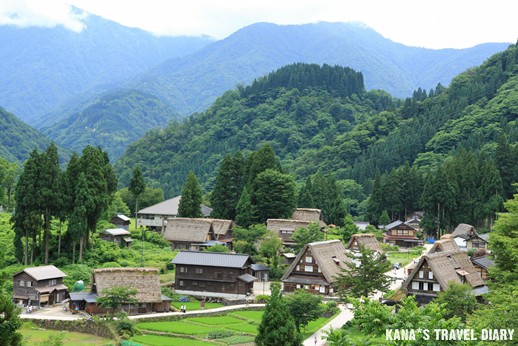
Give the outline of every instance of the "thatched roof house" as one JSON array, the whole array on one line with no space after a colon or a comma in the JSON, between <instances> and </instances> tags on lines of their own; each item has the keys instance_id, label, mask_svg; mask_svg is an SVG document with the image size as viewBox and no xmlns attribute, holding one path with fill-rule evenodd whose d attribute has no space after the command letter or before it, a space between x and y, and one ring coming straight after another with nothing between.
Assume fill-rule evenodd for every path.
<instances>
[{"instance_id":1,"label":"thatched roof house","mask_svg":"<svg viewBox=\"0 0 518 346\"><path fill-rule=\"evenodd\" d=\"M453 238L451 234L446 234L441 237L441 240L436 241L433 246L432 246L428 252L430 254L437 252L446 251L455 251L460 250L460 249L457 244Z\"/></svg>"},{"instance_id":2,"label":"thatched roof house","mask_svg":"<svg viewBox=\"0 0 518 346\"><path fill-rule=\"evenodd\" d=\"M478 234L474 226L468 224L460 223L456 228L452 234L453 237L461 237L465 239L469 238L473 235L478 235Z\"/></svg>"},{"instance_id":3,"label":"thatched roof house","mask_svg":"<svg viewBox=\"0 0 518 346\"><path fill-rule=\"evenodd\" d=\"M196 218L170 218L165 229L164 238L172 243L172 248L177 248L199 250L199 248L208 242L213 241L218 241L228 243L232 241L230 231L232 224L231 220Z\"/></svg>"},{"instance_id":4,"label":"thatched roof house","mask_svg":"<svg viewBox=\"0 0 518 346\"><path fill-rule=\"evenodd\" d=\"M427 303L437 296L439 292L447 289L452 282L460 284L467 283L475 290L485 285L483 281L465 252L456 250L458 251L443 251L422 256L401 287L409 293L415 295L417 300L422 303Z\"/></svg>"},{"instance_id":5,"label":"thatched roof house","mask_svg":"<svg viewBox=\"0 0 518 346\"><path fill-rule=\"evenodd\" d=\"M283 290L289 292L293 291L299 288L304 288L313 293L332 294L334 291L331 284L335 281L335 277L341 273L342 269L347 268L346 264L353 261L346 254L347 251L340 240L329 240L327 241L315 242L307 244L302 249L281 279L284 286Z\"/></svg>"},{"instance_id":6,"label":"thatched roof house","mask_svg":"<svg viewBox=\"0 0 518 346\"><path fill-rule=\"evenodd\" d=\"M381 248L380 244L374 235L369 233L364 233L362 234L353 234L350 240L344 248L351 250L358 251L360 246L364 246L366 248L378 253L378 254L382 254L385 252Z\"/></svg>"},{"instance_id":7,"label":"thatched roof house","mask_svg":"<svg viewBox=\"0 0 518 346\"><path fill-rule=\"evenodd\" d=\"M308 208L297 208L293 211L291 219L294 220L308 221L312 222L319 223L321 227L325 227L327 226L323 220L323 215L320 209Z\"/></svg>"},{"instance_id":8,"label":"thatched roof house","mask_svg":"<svg viewBox=\"0 0 518 346\"><path fill-rule=\"evenodd\" d=\"M294 231L300 228L308 227L312 223L309 221L298 220L282 219L267 219L267 230L277 233L285 245L292 245L295 243L291 240L292 234L293 236Z\"/></svg>"}]
</instances>

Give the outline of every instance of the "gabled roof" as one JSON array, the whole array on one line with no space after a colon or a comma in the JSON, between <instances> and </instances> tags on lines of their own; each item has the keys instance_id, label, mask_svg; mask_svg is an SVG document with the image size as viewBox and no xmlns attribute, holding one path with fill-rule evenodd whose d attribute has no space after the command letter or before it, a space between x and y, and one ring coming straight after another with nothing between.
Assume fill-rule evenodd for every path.
<instances>
[{"instance_id":1,"label":"gabled roof","mask_svg":"<svg viewBox=\"0 0 518 346\"><path fill-rule=\"evenodd\" d=\"M379 253L384 253L379 243L374 235L369 233L364 233L362 234L353 234L350 240L346 246L344 247L347 249L353 249L355 241L358 246L362 245L366 248Z\"/></svg>"},{"instance_id":2,"label":"gabled roof","mask_svg":"<svg viewBox=\"0 0 518 346\"><path fill-rule=\"evenodd\" d=\"M116 217L124 221L130 221L130 218L122 214L117 214Z\"/></svg>"},{"instance_id":3,"label":"gabled roof","mask_svg":"<svg viewBox=\"0 0 518 346\"><path fill-rule=\"evenodd\" d=\"M138 291L135 297L139 303L146 303L161 302L161 291L159 279L159 271L155 268L101 268L93 270L93 284L95 284L97 295L102 297L104 289L110 289L114 287L123 287L134 288Z\"/></svg>"},{"instance_id":4,"label":"gabled roof","mask_svg":"<svg viewBox=\"0 0 518 346\"><path fill-rule=\"evenodd\" d=\"M169 218L164 233L164 239L174 242L193 242L202 243L207 241L212 228L212 219L196 218Z\"/></svg>"},{"instance_id":5,"label":"gabled roof","mask_svg":"<svg viewBox=\"0 0 518 346\"><path fill-rule=\"evenodd\" d=\"M309 249L316 264L317 264L328 283L334 282L336 276L340 274L342 269L347 268L346 263L353 262L346 254L346 250L343 244L340 240L329 240L327 241L315 242L306 244L298 254L297 257L290 266L282 278L283 281L288 280L293 271L299 263L301 259Z\"/></svg>"},{"instance_id":6,"label":"gabled roof","mask_svg":"<svg viewBox=\"0 0 518 346\"><path fill-rule=\"evenodd\" d=\"M117 229L107 229L101 232L101 233L106 234L113 236L124 236L132 234L128 231L124 229L120 228L115 228Z\"/></svg>"},{"instance_id":7,"label":"gabled roof","mask_svg":"<svg viewBox=\"0 0 518 346\"><path fill-rule=\"evenodd\" d=\"M173 264L204 266L236 268L244 268L250 259L250 256L245 254L216 253L196 251L185 251L181 250L171 262Z\"/></svg>"},{"instance_id":8,"label":"gabled roof","mask_svg":"<svg viewBox=\"0 0 518 346\"><path fill-rule=\"evenodd\" d=\"M407 289L411 282L417 274L425 262L426 262L431 269L435 277L444 291L449 287L449 282L462 283L460 279L459 275L463 275L465 277L465 281L473 288L485 285L483 279L481 279L466 253L458 250L456 251L443 251L432 254L427 254L421 257L419 261L401 287Z\"/></svg>"},{"instance_id":9,"label":"gabled roof","mask_svg":"<svg viewBox=\"0 0 518 346\"><path fill-rule=\"evenodd\" d=\"M481 267L486 268L486 269L495 265L495 261L490 259L485 256L484 256L482 257L481 257L473 259L472 260L473 263L478 265Z\"/></svg>"},{"instance_id":10,"label":"gabled roof","mask_svg":"<svg viewBox=\"0 0 518 346\"><path fill-rule=\"evenodd\" d=\"M212 225L214 232L215 235L226 235L229 230L231 229L232 225L232 220L216 219L212 219Z\"/></svg>"},{"instance_id":11,"label":"gabled roof","mask_svg":"<svg viewBox=\"0 0 518 346\"><path fill-rule=\"evenodd\" d=\"M138 211L138 214L148 214L157 215L174 216L178 216L178 209L181 198L181 196L177 196L149 207L143 209ZM203 216L208 217L212 211L212 209L204 205L200 205L200 209Z\"/></svg>"},{"instance_id":12,"label":"gabled roof","mask_svg":"<svg viewBox=\"0 0 518 346\"><path fill-rule=\"evenodd\" d=\"M467 224L462 223L458 225L452 234L453 237L458 237L467 235L468 236L474 234L474 235L478 235L478 234L474 226Z\"/></svg>"},{"instance_id":13,"label":"gabled roof","mask_svg":"<svg viewBox=\"0 0 518 346\"><path fill-rule=\"evenodd\" d=\"M267 222L267 229L273 231L289 230L293 230L293 231L299 228L307 227L312 223L309 221L300 220L282 219L268 219Z\"/></svg>"},{"instance_id":14,"label":"gabled roof","mask_svg":"<svg viewBox=\"0 0 518 346\"><path fill-rule=\"evenodd\" d=\"M454 251L459 250L459 247L452 237L448 238L441 238L441 240L435 242L428 252L430 254L441 251Z\"/></svg>"},{"instance_id":15,"label":"gabled roof","mask_svg":"<svg viewBox=\"0 0 518 346\"><path fill-rule=\"evenodd\" d=\"M14 275L17 275L23 272L29 275L37 281L58 278L62 278L68 276L56 267L52 265L45 265L47 266L32 267L26 268L22 271Z\"/></svg>"},{"instance_id":16,"label":"gabled roof","mask_svg":"<svg viewBox=\"0 0 518 346\"><path fill-rule=\"evenodd\" d=\"M488 242L489 242L489 238L490 234L488 233L483 233L485 234L480 234L479 237L480 238L485 241Z\"/></svg>"}]
</instances>

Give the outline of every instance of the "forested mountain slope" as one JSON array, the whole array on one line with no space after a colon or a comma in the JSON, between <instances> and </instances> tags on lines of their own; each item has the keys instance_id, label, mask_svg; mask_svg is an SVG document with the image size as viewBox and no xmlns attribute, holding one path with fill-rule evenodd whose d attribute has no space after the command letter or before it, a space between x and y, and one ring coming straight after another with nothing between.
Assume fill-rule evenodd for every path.
<instances>
[{"instance_id":1,"label":"forested mountain slope","mask_svg":"<svg viewBox=\"0 0 518 346\"><path fill-rule=\"evenodd\" d=\"M53 139L56 143L73 151L80 152L87 145L100 146L108 152L111 160L117 159L131 142L138 140L144 133L154 128L163 127L171 120L178 117L173 109L158 98L137 90L119 90L104 94L93 103L89 105L56 124L41 130L44 134Z\"/></svg>"},{"instance_id":2,"label":"forested mountain slope","mask_svg":"<svg viewBox=\"0 0 518 346\"><path fill-rule=\"evenodd\" d=\"M20 120L13 114L0 107L0 157L8 161L13 162L22 163L28 158L31 151L35 148L43 150L50 144L50 140L47 138L37 130L31 127Z\"/></svg>"},{"instance_id":3,"label":"forested mountain slope","mask_svg":"<svg viewBox=\"0 0 518 346\"><path fill-rule=\"evenodd\" d=\"M408 162L424 169L442 160L460 147L487 149L494 148L497 135L502 128L512 143L517 139L516 83L518 54L516 46L512 45L506 51L494 55L479 67L470 69L457 76L448 88L440 85L429 93L420 89L416 90L411 98L401 101L382 91L366 92L363 88L362 74L347 68L299 64L286 67L258 80L251 85L226 92L204 113L194 114L181 122L173 122L165 129L149 132L139 141L132 144L116 165L122 183L127 184L131 175L131 167L140 164L146 177L164 187L167 196L178 193L188 171L193 170L204 185L206 192L211 190L216 167L225 154L240 150L253 150L264 144L271 144L286 169L300 180L316 172L331 172L339 179L354 179L365 187L367 192L377 170L387 172ZM343 89L343 81L351 88L345 96L337 91ZM327 88L326 80L335 80L332 88Z\"/></svg>"},{"instance_id":4,"label":"forested mountain slope","mask_svg":"<svg viewBox=\"0 0 518 346\"><path fill-rule=\"evenodd\" d=\"M4 25L0 27L0 70L2 74L0 85L0 104L33 126L39 118L67 100L94 88L105 90L114 87L114 83L120 82L170 58L182 56L193 52L213 41L206 37L160 37L138 29L129 28L90 14L84 21L86 27L81 33L76 33L59 26L53 28L31 27L23 28Z\"/></svg>"},{"instance_id":5,"label":"forested mountain slope","mask_svg":"<svg viewBox=\"0 0 518 346\"><path fill-rule=\"evenodd\" d=\"M300 62L348 66L364 74L366 90L381 89L397 97L408 97L418 88L429 90L439 83L447 85L453 77L471 67L476 66L495 53L504 50L509 44L485 44L466 49L446 49L436 50L406 46L386 39L370 28L354 23L323 23L300 25L278 25L266 23L258 23L241 29L225 39L215 42L188 56L172 59L145 73L128 86L132 88L142 89L167 101L184 116L196 111L203 111L219 96L225 91L235 88L237 84L249 84L256 78L286 65Z\"/></svg>"}]
</instances>

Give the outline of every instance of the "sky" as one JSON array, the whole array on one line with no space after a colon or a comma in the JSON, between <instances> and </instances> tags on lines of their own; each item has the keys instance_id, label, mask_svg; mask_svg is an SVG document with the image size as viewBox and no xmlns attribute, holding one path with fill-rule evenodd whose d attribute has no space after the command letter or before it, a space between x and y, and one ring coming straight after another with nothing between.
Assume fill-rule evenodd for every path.
<instances>
[{"instance_id":1,"label":"sky","mask_svg":"<svg viewBox=\"0 0 518 346\"><path fill-rule=\"evenodd\" d=\"M39 26L49 27L61 25L78 33L85 28L84 19L86 14L71 8L74 6L88 12L119 23L125 26L140 28L158 35L207 35L220 40L244 27L257 22L268 22L284 25L322 22L360 22L370 27L385 37L406 45L436 49L447 48L465 48L488 42L503 42L516 43L518 39L518 0L439 0L429 1L407 0L191 0L184 1L166 0L0 0L0 25Z\"/></svg>"}]
</instances>

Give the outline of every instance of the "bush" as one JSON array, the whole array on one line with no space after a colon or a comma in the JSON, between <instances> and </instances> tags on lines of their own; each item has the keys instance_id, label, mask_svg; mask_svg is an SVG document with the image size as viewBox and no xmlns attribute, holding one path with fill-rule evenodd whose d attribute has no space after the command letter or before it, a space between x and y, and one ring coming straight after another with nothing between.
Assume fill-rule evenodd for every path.
<instances>
[{"instance_id":1,"label":"bush","mask_svg":"<svg viewBox=\"0 0 518 346\"><path fill-rule=\"evenodd\" d=\"M395 245L385 244L380 244L383 251L387 252L390 251L399 251L399 246Z\"/></svg>"},{"instance_id":2,"label":"bush","mask_svg":"<svg viewBox=\"0 0 518 346\"><path fill-rule=\"evenodd\" d=\"M230 330L214 330L216 331L211 331L207 336L208 339L220 339L229 337L234 335L234 332Z\"/></svg>"},{"instance_id":3,"label":"bush","mask_svg":"<svg viewBox=\"0 0 518 346\"><path fill-rule=\"evenodd\" d=\"M269 301L270 297L269 295L257 295L255 300L256 300L257 303L267 303Z\"/></svg>"}]
</instances>

